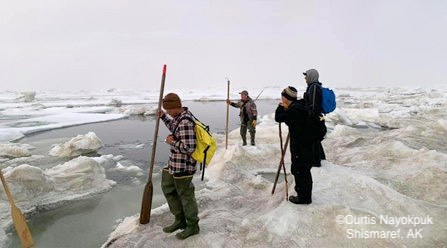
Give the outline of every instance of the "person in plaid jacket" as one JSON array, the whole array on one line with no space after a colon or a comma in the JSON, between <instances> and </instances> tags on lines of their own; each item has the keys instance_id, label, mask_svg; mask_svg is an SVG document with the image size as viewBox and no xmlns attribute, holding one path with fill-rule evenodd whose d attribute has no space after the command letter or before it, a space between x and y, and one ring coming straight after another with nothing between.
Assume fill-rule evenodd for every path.
<instances>
[{"instance_id":1,"label":"person in plaid jacket","mask_svg":"<svg viewBox=\"0 0 447 248\"><path fill-rule=\"evenodd\" d=\"M158 113L160 117L171 132L166 138L165 142L170 145L170 153L167 167L162 169L162 177L161 186L171 212L175 216L175 220L173 224L164 228L163 231L167 233L171 233L180 229L185 229L175 235L178 239L184 239L192 235L198 234L200 230L198 223L198 209L195 194L195 188L192 182L193 175L196 171L196 162L191 155L196 148L196 138L193 119L191 112L186 107L182 107L181 101L178 95L174 93L168 93L163 100L163 108L167 111Z\"/></svg>"}]
</instances>

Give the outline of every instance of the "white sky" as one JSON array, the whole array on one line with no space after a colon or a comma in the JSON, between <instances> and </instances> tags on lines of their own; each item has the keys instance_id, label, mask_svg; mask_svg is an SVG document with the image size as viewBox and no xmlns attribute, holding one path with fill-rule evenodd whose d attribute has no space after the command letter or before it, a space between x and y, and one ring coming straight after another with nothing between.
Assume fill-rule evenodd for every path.
<instances>
[{"instance_id":1,"label":"white sky","mask_svg":"<svg viewBox=\"0 0 447 248\"><path fill-rule=\"evenodd\" d=\"M117 88L144 89L151 90L159 88L163 63L168 65L167 87L200 88L221 86L226 90L225 77L229 77L235 87L253 87L293 85L303 87L304 81L301 72L311 68L320 70L320 81L329 86L420 86L446 83L447 73L447 1L434 1L354 0L350 1L214 0L163 1L143 0L130 1L118 0L68 0L16 1L2 1L0 11L0 90L46 90L59 89L74 90L78 89L89 90Z\"/></svg>"}]
</instances>

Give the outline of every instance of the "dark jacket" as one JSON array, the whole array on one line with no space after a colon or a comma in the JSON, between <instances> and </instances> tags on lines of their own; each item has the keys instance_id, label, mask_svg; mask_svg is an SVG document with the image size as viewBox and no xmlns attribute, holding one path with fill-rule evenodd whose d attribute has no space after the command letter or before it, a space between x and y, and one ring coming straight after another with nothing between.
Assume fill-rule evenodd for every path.
<instances>
[{"instance_id":1,"label":"dark jacket","mask_svg":"<svg viewBox=\"0 0 447 248\"><path fill-rule=\"evenodd\" d=\"M309 84L308 85L306 91L303 96L304 101L305 105L305 109L308 111L309 115L311 115L315 117L317 116L321 116L322 110L321 106L322 98L322 90L321 92L322 83L318 82L313 82Z\"/></svg>"},{"instance_id":2,"label":"dark jacket","mask_svg":"<svg viewBox=\"0 0 447 248\"><path fill-rule=\"evenodd\" d=\"M305 161L311 162L314 160L313 156L312 145L317 141L321 141L326 132L326 128L323 121L316 124L311 116L308 115L308 112L304 104L304 100L291 102L291 104L286 111L280 104L275 111L275 121L279 122L283 122L289 127L290 141L290 150L292 154L297 154Z\"/></svg>"},{"instance_id":3,"label":"dark jacket","mask_svg":"<svg viewBox=\"0 0 447 248\"><path fill-rule=\"evenodd\" d=\"M275 112L275 121L279 122L283 122L287 125L289 129L290 139L290 149L292 154L303 153L305 147L309 145L312 141L308 134L307 127L308 129L308 116L307 112L302 104L297 101L293 101L287 109L280 105L277 108Z\"/></svg>"}]
</instances>

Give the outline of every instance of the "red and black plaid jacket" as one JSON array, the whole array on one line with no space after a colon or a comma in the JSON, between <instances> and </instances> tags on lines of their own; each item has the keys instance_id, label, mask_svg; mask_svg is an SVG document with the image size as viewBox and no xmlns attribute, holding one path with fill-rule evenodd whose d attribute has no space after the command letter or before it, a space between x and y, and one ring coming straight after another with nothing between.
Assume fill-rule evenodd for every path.
<instances>
[{"instance_id":1,"label":"red and black plaid jacket","mask_svg":"<svg viewBox=\"0 0 447 248\"><path fill-rule=\"evenodd\" d=\"M175 176L180 176L191 175L196 172L196 161L190 155L195 151L196 147L196 134L195 136L193 117L191 113L188 108L184 107L184 111L174 118L170 118L169 116L165 114L161 116L161 118L169 130L173 133L175 140L170 149L170 154L168 164L169 173L173 174Z\"/></svg>"}]
</instances>

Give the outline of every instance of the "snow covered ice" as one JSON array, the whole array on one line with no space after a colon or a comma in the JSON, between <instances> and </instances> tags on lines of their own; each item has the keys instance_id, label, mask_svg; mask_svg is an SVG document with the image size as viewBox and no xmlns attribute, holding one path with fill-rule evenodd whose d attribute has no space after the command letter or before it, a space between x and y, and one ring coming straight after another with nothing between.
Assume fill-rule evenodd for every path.
<instances>
[{"instance_id":1,"label":"snow covered ice","mask_svg":"<svg viewBox=\"0 0 447 248\"><path fill-rule=\"evenodd\" d=\"M284 181L278 185L275 195L271 196L272 183L257 173L275 171L279 160L278 130L272 115L261 117L257 130L257 147L241 147L238 129L231 132L228 150L223 149L224 137L218 136L220 146L207 171L205 187L195 193L199 205L200 233L183 241L177 240L174 234L164 234L161 227L171 224L173 218L166 204L152 211L151 223L140 226L138 214L125 218L111 235L103 247L328 247L366 246L377 247L441 247L447 245L447 230L445 226L447 202L447 163L446 136L445 121L447 117L446 104L447 96L446 92L421 89L403 91L394 89L348 90L340 98L338 111L327 116L330 131L324 143L328 159L320 168L312 168L314 185L312 205L298 206L284 200L285 185ZM412 225L396 225L379 222L373 225L352 223L337 224L336 219L338 215L380 220L381 216L402 217L433 217L433 224L421 225L423 238L413 239L405 236L416 227ZM381 239L347 238L348 230L377 231L391 232L399 230L404 238L385 238ZM289 193L294 194L293 177L289 175Z\"/></svg>"},{"instance_id":2,"label":"snow covered ice","mask_svg":"<svg viewBox=\"0 0 447 248\"><path fill-rule=\"evenodd\" d=\"M271 114L259 117L255 147L240 147L239 129L230 133L228 150L224 149L225 136L216 133L219 147L211 165L206 170L204 183L195 175L196 197L199 205L200 233L183 241L177 240L174 234L163 234L162 227L170 224L173 219L166 204L152 210L151 221L148 225L138 225L138 212L122 220L104 244L110 247L342 247L350 246L369 247L447 247L447 185L447 144L445 140L447 133L447 91L424 88L409 89L397 88L369 88L365 89L335 89L337 96L337 110L325 117L329 131L323 143L327 159L320 168L313 168L313 203L307 206L298 206L285 201L285 182L280 181L273 196L271 177L276 171L280 157L278 126ZM54 209L70 201L92 197L96 194L110 190L116 183L105 176L107 172L133 177L132 182L144 188L144 183L135 179L146 173L129 159L114 153L92 158L80 156L77 151L96 151L100 144L91 134L81 133L63 141L57 149L66 161L50 167L44 165L34 166L44 159L39 155L32 155L32 151L39 148L15 142L19 138L38 132L78 125L127 118L132 115L149 115L154 114L159 92L113 90L97 92L35 92L34 99L28 102L18 98L18 93L0 91L0 162L18 204L25 214L32 215L43 209ZM337 215L376 218L385 215L396 217L409 216L433 216L433 224L421 226L423 238L415 239L350 239L346 237L348 229L409 232L413 225L369 224L336 224ZM225 100L226 96L221 89L200 90L182 89L177 91L183 100L208 101ZM0 189L0 247L5 244L11 224L9 204ZM265 88L259 99L278 99L281 87ZM140 140L134 143L116 144L120 150L142 149L144 145ZM294 194L294 178L288 174L288 190L290 195ZM286 153L286 169L290 173L290 154ZM230 97L237 100L240 89L235 89ZM263 89L248 89L254 97ZM283 125L283 138L287 132L287 127Z\"/></svg>"},{"instance_id":3,"label":"snow covered ice","mask_svg":"<svg viewBox=\"0 0 447 248\"><path fill-rule=\"evenodd\" d=\"M43 170L37 167L23 164L13 168L9 167L2 170L17 204L25 215L31 215L46 209L53 209L63 205L70 201L78 200L88 198L94 195L108 190L115 185L114 181L106 179L105 174L105 170L101 164L94 159L81 156L62 164L56 166L49 169ZM10 211L3 189L1 187L0 202L0 245L5 242L6 237L5 230L11 226Z\"/></svg>"},{"instance_id":4,"label":"snow covered ice","mask_svg":"<svg viewBox=\"0 0 447 248\"><path fill-rule=\"evenodd\" d=\"M31 156L30 152L29 151L29 147L27 146L14 143L0 143L0 157L15 158Z\"/></svg>"},{"instance_id":5,"label":"snow covered ice","mask_svg":"<svg viewBox=\"0 0 447 248\"><path fill-rule=\"evenodd\" d=\"M95 152L104 145L103 144L102 141L98 138L94 132L90 132L84 135L79 135L73 138L67 142L61 145L57 144L49 151L50 156L69 157L73 157L78 156L84 154Z\"/></svg>"},{"instance_id":6,"label":"snow covered ice","mask_svg":"<svg viewBox=\"0 0 447 248\"><path fill-rule=\"evenodd\" d=\"M0 142L13 141L22 138L26 135L49 130L91 123L109 121L125 118L134 115L142 115L146 116L155 114L159 96L159 92L155 91L122 90L114 89L105 91L91 92L82 91L76 92L64 92L42 91L20 94L25 95L28 100L32 94L33 98L32 101L23 101L21 97L17 97L17 93L11 92L0 92ZM192 91L188 89L175 89L182 96L182 100L201 100L205 101L220 100L227 98L216 89L198 90ZM275 92L271 89L279 90L279 88L267 88L259 99L269 99L277 95L269 95L269 92ZM232 97L238 97L238 94L233 94ZM256 89L255 91L260 91L263 89Z\"/></svg>"},{"instance_id":7,"label":"snow covered ice","mask_svg":"<svg viewBox=\"0 0 447 248\"><path fill-rule=\"evenodd\" d=\"M30 102L34 101L36 93L37 92L21 92L19 96L18 98L17 96L17 100L20 100L26 102Z\"/></svg>"}]
</instances>

